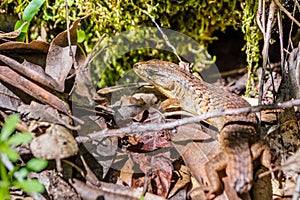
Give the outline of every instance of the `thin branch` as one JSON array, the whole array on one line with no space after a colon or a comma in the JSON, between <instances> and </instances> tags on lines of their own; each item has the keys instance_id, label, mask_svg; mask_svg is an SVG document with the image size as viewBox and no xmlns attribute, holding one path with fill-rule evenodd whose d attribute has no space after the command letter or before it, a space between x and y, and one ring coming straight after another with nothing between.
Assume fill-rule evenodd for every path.
<instances>
[{"instance_id":1,"label":"thin branch","mask_svg":"<svg viewBox=\"0 0 300 200\"><path fill-rule=\"evenodd\" d=\"M26 20L18 29L12 32L6 33L4 33L0 32L0 40L2 39L6 39L5 38L11 39L15 38L19 36L22 30L28 23Z\"/></svg>"},{"instance_id":2,"label":"thin branch","mask_svg":"<svg viewBox=\"0 0 300 200\"><path fill-rule=\"evenodd\" d=\"M151 123L142 125L138 123L134 124L130 126L118 129L107 129L103 130L83 136L76 137L77 142L85 142L96 139L100 139L104 137L117 136L123 136L130 133L137 133L147 131L158 131L168 129L172 129L178 126L187 124L194 123L210 118L219 117L229 115L235 115L245 113L255 112L259 112L263 110L280 109L287 108L291 108L295 106L300 106L300 98L295 100L287 101L282 103L278 103L271 105L261 105L257 106L240 108L236 109L221 110L217 110L197 116L186 118L181 119L171 122L163 123Z\"/></svg>"},{"instance_id":3,"label":"thin branch","mask_svg":"<svg viewBox=\"0 0 300 200\"><path fill-rule=\"evenodd\" d=\"M75 69L79 68L78 67L75 57L75 53L72 50L71 38L70 33L70 26L69 13L68 15L69 11L69 7L68 2L69 1L65 0L66 17L67 31L67 36L68 44L70 49L69 50L69 54L72 58L74 66Z\"/></svg>"},{"instance_id":4,"label":"thin branch","mask_svg":"<svg viewBox=\"0 0 300 200\"><path fill-rule=\"evenodd\" d=\"M265 34L266 30L266 24L265 26L266 20L265 22L266 18L265 20L266 15L265 11L267 10L265 8L266 4L265 0L263 0L262 7L262 24L264 31Z\"/></svg>"},{"instance_id":5,"label":"thin branch","mask_svg":"<svg viewBox=\"0 0 300 200\"><path fill-rule=\"evenodd\" d=\"M281 4L278 0L274 0L279 9L285 13L290 19L300 27L300 22L299 22L291 15L292 14L288 12Z\"/></svg>"},{"instance_id":6,"label":"thin branch","mask_svg":"<svg viewBox=\"0 0 300 200\"><path fill-rule=\"evenodd\" d=\"M266 32L264 38L264 44L262 52L263 60L262 70L260 84L259 96L258 105L261 105L262 101L263 93L264 80L265 72L268 61L269 43L271 36L272 25L273 23L276 7L274 1L271 1L271 3L269 7L268 21L267 24Z\"/></svg>"},{"instance_id":7,"label":"thin branch","mask_svg":"<svg viewBox=\"0 0 300 200\"><path fill-rule=\"evenodd\" d=\"M168 38L168 37L163 31L160 26L159 26L155 20L156 19L145 10L139 8L141 11L149 17L150 17L150 18L160 32L162 34L163 38L165 41L168 47L169 46L172 50L174 54L175 54L179 61L179 63L182 63L182 60L177 52L176 48L172 45Z\"/></svg>"},{"instance_id":8,"label":"thin branch","mask_svg":"<svg viewBox=\"0 0 300 200\"><path fill-rule=\"evenodd\" d=\"M299 193L300 195L300 176L298 173L297 180L294 193L292 199L293 200L299 200L299 195L300 197Z\"/></svg>"},{"instance_id":9,"label":"thin branch","mask_svg":"<svg viewBox=\"0 0 300 200\"><path fill-rule=\"evenodd\" d=\"M290 50L290 46L292 51L294 48L292 38L292 32L294 28L294 24L292 20L290 28L289 35L288 43L287 50ZM293 11L293 15L295 15L296 9L296 7L294 7Z\"/></svg>"},{"instance_id":10,"label":"thin branch","mask_svg":"<svg viewBox=\"0 0 300 200\"><path fill-rule=\"evenodd\" d=\"M280 56L281 60L280 61L281 65L281 69L284 74L285 72L285 76L288 72L287 69L284 69L284 55L283 36L284 38L283 34L283 30L282 21L281 13L280 10L277 16L278 26L279 32L280 48Z\"/></svg>"},{"instance_id":11,"label":"thin branch","mask_svg":"<svg viewBox=\"0 0 300 200\"><path fill-rule=\"evenodd\" d=\"M0 155L1 161L9 171L10 172L14 170L14 166L13 164L9 159L6 154L2 153ZM16 171L13 175L14 175L14 177L20 182L24 180L20 177L22 176L18 176Z\"/></svg>"},{"instance_id":12,"label":"thin branch","mask_svg":"<svg viewBox=\"0 0 300 200\"><path fill-rule=\"evenodd\" d=\"M263 26L262 21L260 20L262 16L262 0L259 0L258 3L258 7L256 16L256 20L257 24L261 31L264 37L265 33L265 30Z\"/></svg>"},{"instance_id":13,"label":"thin branch","mask_svg":"<svg viewBox=\"0 0 300 200\"><path fill-rule=\"evenodd\" d=\"M294 2L296 6L297 7L299 12L300 12L300 5L298 1L296 0L294 0Z\"/></svg>"}]
</instances>

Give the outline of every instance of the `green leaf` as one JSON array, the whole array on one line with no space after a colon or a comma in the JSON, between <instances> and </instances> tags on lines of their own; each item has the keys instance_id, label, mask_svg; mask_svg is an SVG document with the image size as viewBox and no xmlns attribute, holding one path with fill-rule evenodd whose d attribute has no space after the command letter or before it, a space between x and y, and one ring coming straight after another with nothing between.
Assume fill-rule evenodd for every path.
<instances>
[{"instance_id":1,"label":"green leaf","mask_svg":"<svg viewBox=\"0 0 300 200\"><path fill-rule=\"evenodd\" d=\"M0 199L10 199L9 192L9 182L1 181L0 182Z\"/></svg>"},{"instance_id":2,"label":"green leaf","mask_svg":"<svg viewBox=\"0 0 300 200\"><path fill-rule=\"evenodd\" d=\"M13 184L18 187L20 188L27 193L43 193L45 189L43 184L42 184L36 179L27 179L29 180L25 180L21 182L19 182L15 181Z\"/></svg>"},{"instance_id":3,"label":"green leaf","mask_svg":"<svg viewBox=\"0 0 300 200\"><path fill-rule=\"evenodd\" d=\"M44 0L32 0L25 9L23 14L22 19L29 22L31 21L38 10L43 4L46 1Z\"/></svg>"},{"instance_id":4,"label":"green leaf","mask_svg":"<svg viewBox=\"0 0 300 200\"><path fill-rule=\"evenodd\" d=\"M21 145L30 143L33 138L33 137L30 133L24 132L22 133L18 133L10 137L7 142L10 145Z\"/></svg>"},{"instance_id":5,"label":"green leaf","mask_svg":"<svg viewBox=\"0 0 300 200\"><path fill-rule=\"evenodd\" d=\"M1 160L0 164L0 168L1 178L2 183L0 184L3 184L9 182L9 178L8 175L7 170L3 162ZM3 156L1 155L0 155L1 157Z\"/></svg>"},{"instance_id":6,"label":"green leaf","mask_svg":"<svg viewBox=\"0 0 300 200\"><path fill-rule=\"evenodd\" d=\"M20 35L15 39L18 41L24 42L26 37L26 33L27 33L29 27L29 23L27 23L22 29ZM18 20L15 25L14 30L16 30L20 28L21 26L25 21L23 20Z\"/></svg>"},{"instance_id":7,"label":"green leaf","mask_svg":"<svg viewBox=\"0 0 300 200\"><path fill-rule=\"evenodd\" d=\"M18 152L14 149L7 147L9 148L2 148L2 149L7 156L12 162L16 162L18 160L19 156Z\"/></svg>"},{"instance_id":8,"label":"green leaf","mask_svg":"<svg viewBox=\"0 0 300 200\"><path fill-rule=\"evenodd\" d=\"M84 31L82 30L77 30L77 42L79 43L83 42L86 38L86 35Z\"/></svg>"},{"instance_id":9,"label":"green leaf","mask_svg":"<svg viewBox=\"0 0 300 200\"><path fill-rule=\"evenodd\" d=\"M18 169L20 170L14 173L16 177L17 176L19 179L17 180L22 180L26 178L29 172L27 168L23 167L24 168Z\"/></svg>"},{"instance_id":10,"label":"green leaf","mask_svg":"<svg viewBox=\"0 0 300 200\"><path fill-rule=\"evenodd\" d=\"M37 172L41 171L42 170L48 165L48 161L43 159L35 158L31 159L31 160L27 162L26 167L31 170Z\"/></svg>"},{"instance_id":11,"label":"green leaf","mask_svg":"<svg viewBox=\"0 0 300 200\"><path fill-rule=\"evenodd\" d=\"M20 115L14 114L12 116L11 114L5 122L2 128L0 138L2 141L6 141L9 137L15 130L17 123L20 121L19 116Z\"/></svg>"},{"instance_id":12,"label":"green leaf","mask_svg":"<svg viewBox=\"0 0 300 200\"><path fill-rule=\"evenodd\" d=\"M69 7L73 6L74 2L73 0L68 0L67 2Z\"/></svg>"},{"instance_id":13,"label":"green leaf","mask_svg":"<svg viewBox=\"0 0 300 200\"><path fill-rule=\"evenodd\" d=\"M17 30L18 29L24 24L25 20L18 20L15 25L14 28L14 30ZM22 28L21 33L27 33L29 25L29 23L28 23Z\"/></svg>"}]
</instances>

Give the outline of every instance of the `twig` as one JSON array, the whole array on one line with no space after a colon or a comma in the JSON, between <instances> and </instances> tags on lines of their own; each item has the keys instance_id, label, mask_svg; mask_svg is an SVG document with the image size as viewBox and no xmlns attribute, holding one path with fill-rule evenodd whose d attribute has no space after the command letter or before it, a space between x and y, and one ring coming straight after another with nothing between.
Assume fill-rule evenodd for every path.
<instances>
[{"instance_id":1,"label":"twig","mask_svg":"<svg viewBox=\"0 0 300 200\"><path fill-rule=\"evenodd\" d=\"M10 39L15 38L19 36L22 30L28 23L26 20L17 30L12 32L6 33L0 33L0 39L8 38Z\"/></svg>"},{"instance_id":2,"label":"twig","mask_svg":"<svg viewBox=\"0 0 300 200\"><path fill-rule=\"evenodd\" d=\"M166 44L171 48L174 54L175 54L179 61L179 63L182 63L182 60L178 54L176 48L175 49L174 45L171 44L167 36L162 30L160 26L159 26L155 20L155 18L148 13L148 12L144 10L139 8L142 12L148 16L149 16L152 21L156 26L162 35L164 40L165 40Z\"/></svg>"},{"instance_id":3,"label":"twig","mask_svg":"<svg viewBox=\"0 0 300 200\"><path fill-rule=\"evenodd\" d=\"M279 31L280 47L280 55L281 61L280 59L281 69L282 71L285 75L286 76L288 72L287 69L284 69L284 52L283 47L284 49L283 42L283 29L282 22L281 13L280 10L278 16L277 14L278 27Z\"/></svg>"},{"instance_id":4,"label":"twig","mask_svg":"<svg viewBox=\"0 0 300 200\"><path fill-rule=\"evenodd\" d=\"M105 48L107 48L107 46L106 46L99 50L97 49L106 36L105 32L100 38L94 47L91 53L87 55L87 59L86 57L85 62L83 66L83 69L80 70L86 70L86 69L97 56L101 53L102 53Z\"/></svg>"},{"instance_id":5,"label":"twig","mask_svg":"<svg viewBox=\"0 0 300 200\"><path fill-rule=\"evenodd\" d=\"M293 200L299 200L300 188L300 176L298 173L297 180L294 193L292 199Z\"/></svg>"},{"instance_id":6,"label":"twig","mask_svg":"<svg viewBox=\"0 0 300 200\"><path fill-rule=\"evenodd\" d=\"M75 58L75 54L72 50L71 38L70 33L70 24L68 11L69 11L68 1L66 0L65 0L66 16L67 32L67 37L68 43L70 50L69 49L69 54L72 58L75 70L76 69L78 68L77 63Z\"/></svg>"},{"instance_id":7,"label":"twig","mask_svg":"<svg viewBox=\"0 0 300 200\"><path fill-rule=\"evenodd\" d=\"M262 0L259 0L258 3L258 7L256 17L257 24L261 31L264 37L265 33L265 28L262 23L262 20L260 20L262 16L263 9L262 8Z\"/></svg>"},{"instance_id":8,"label":"twig","mask_svg":"<svg viewBox=\"0 0 300 200\"><path fill-rule=\"evenodd\" d=\"M269 7L269 12L267 26L264 38L264 44L262 52L263 60L262 70L260 84L259 96L258 105L261 105L262 103L263 92L264 80L265 72L268 61L269 43L271 36L272 25L276 8L274 1L271 1L271 3ZM259 117L260 119L260 114Z\"/></svg>"},{"instance_id":9,"label":"twig","mask_svg":"<svg viewBox=\"0 0 300 200\"><path fill-rule=\"evenodd\" d=\"M13 164L9 159L6 154L2 153L0 154L1 160L1 161L10 172L14 170L14 166ZM13 174L16 179L20 182L23 181L22 177L17 175L16 171L14 174Z\"/></svg>"},{"instance_id":10,"label":"twig","mask_svg":"<svg viewBox=\"0 0 300 200\"><path fill-rule=\"evenodd\" d=\"M266 18L265 20L266 14L265 13L266 9L265 8L266 4L265 0L263 0L262 11L262 25L264 30L264 34L266 31L266 27L265 23L266 21L265 22Z\"/></svg>"},{"instance_id":11,"label":"twig","mask_svg":"<svg viewBox=\"0 0 300 200\"><path fill-rule=\"evenodd\" d=\"M236 109L221 110L217 110L197 116L181 119L171 122L163 123L151 123L142 125L138 124L134 124L130 126L118 129L107 129L103 130L93 133L89 134L86 136L80 136L75 139L79 142L86 142L95 139L100 139L104 137L117 136L122 136L126 134L133 133L148 131L158 131L166 129L172 129L178 126L187 124L194 123L210 118L219 117L229 115L235 115L243 113L258 112L263 110L274 109L291 108L295 106L300 106L300 98L295 100L287 101L282 103L278 103L270 105L261 105L257 106L240 108Z\"/></svg>"},{"instance_id":12,"label":"twig","mask_svg":"<svg viewBox=\"0 0 300 200\"><path fill-rule=\"evenodd\" d=\"M295 4L298 9L299 12L300 10L300 5L298 1L299 0L294 0Z\"/></svg>"},{"instance_id":13,"label":"twig","mask_svg":"<svg viewBox=\"0 0 300 200\"><path fill-rule=\"evenodd\" d=\"M292 14L288 12L281 4L278 0L274 0L279 9L285 13L290 19L300 27L300 22L299 22L291 15Z\"/></svg>"},{"instance_id":14,"label":"twig","mask_svg":"<svg viewBox=\"0 0 300 200\"><path fill-rule=\"evenodd\" d=\"M292 38L292 34L294 27L293 26L294 24L292 20L290 28L289 35L288 43L287 50L289 50L291 46L291 49L294 49L293 44ZM296 9L296 7L294 7L293 11L293 15L295 15Z\"/></svg>"}]
</instances>

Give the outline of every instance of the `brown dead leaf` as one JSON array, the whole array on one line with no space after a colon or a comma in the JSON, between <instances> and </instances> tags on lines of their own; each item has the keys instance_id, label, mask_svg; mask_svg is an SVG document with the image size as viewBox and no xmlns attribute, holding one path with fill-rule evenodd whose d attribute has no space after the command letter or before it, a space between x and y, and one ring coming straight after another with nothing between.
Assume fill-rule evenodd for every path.
<instances>
[{"instance_id":1,"label":"brown dead leaf","mask_svg":"<svg viewBox=\"0 0 300 200\"><path fill-rule=\"evenodd\" d=\"M289 120L280 125L277 129L269 134L267 138L269 142L271 149L272 156L275 160L274 162L278 165L280 165L284 163L289 156L297 150L300 144L299 131L299 129L298 124L296 120Z\"/></svg>"},{"instance_id":2,"label":"brown dead leaf","mask_svg":"<svg viewBox=\"0 0 300 200\"><path fill-rule=\"evenodd\" d=\"M33 178L38 178L39 182L40 182L44 185L47 192L49 196L53 199L66 199L79 200L81 199L72 187L63 179L59 173L54 171L55 170L46 170L40 173L32 173L30 176Z\"/></svg>"},{"instance_id":3,"label":"brown dead leaf","mask_svg":"<svg viewBox=\"0 0 300 200\"><path fill-rule=\"evenodd\" d=\"M68 36L68 30L66 30L60 33L55 37L51 43L61 47L66 47L70 44L68 44L68 39L67 34ZM70 33L71 45L76 45L77 43L77 29L80 22L88 16L87 16L80 18L74 21L73 25L70 28Z\"/></svg>"},{"instance_id":4,"label":"brown dead leaf","mask_svg":"<svg viewBox=\"0 0 300 200\"><path fill-rule=\"evenodd\" d=\"M206 162L207 162L214 156L218 153L219 149L217 140L213 139L205 133L201 131L201 126L197 124L188 124L190 125L181 126L177 128L177 133L173 135L172 141L174 146L180 154L184 160L186 164L190 169L194 177L201 183L203 178L207 182L207 178L205 172L204 166Z\"/></svg>"},{"instance_id":5,"label":"brown dead leaf","mask_svg":"<svg viewBox=\"0 0 300 200\"><path fill-rule=\"evenodd\" d=\"M120 100L118 100L112 105L110 106L115 110L114 117L114 118L119 127L127 126L128 124L132 122L131 120L132 118L137 116L138 114L143 112L147 107L145 103L142 99L137 99L131 96L129 96L123 95Z\"/></svg>"},{"instance_id":6,"label":"brown dead leaf","mask_svg":"<svg viewBox=\"0 0 300 200\"><path fill-rule=\"evenodd\" d=\"M0 79L5 82L15 87L31 96L44 103L50 105L55 108L62 112L67 114L68 112L68 106L61 100L56 96L45 90L34 83L23 77L19 74L12 70L8 67L4 66L0 66Z\"/></svg>"},{"instance_id":7,"label":"brown dead leaf","mask_svg":"<svg viewBox=\"0 0 300 200\"><path fill-rule=\"evenodd\" d=\"M30 148L34 156L38 158L49 159L61 159L76 155L78 151L78 146L76 141L70 131L64 127L60 125L58 125L52 124L46 131L46 133L38 137L34 138L30 145Z\"/></svg>"},{"instance_id":8,"label":"brown dead leaf","mask_svg":"<svg viewBox=\"0 0 300 200\"><path fill-rule=\"evenodd\" d=\"M147 105L150 106L154 105L157 101L157 97L153 94L141 93L137 93L132 96L132 97L138 100L138 101L141 100Z\"/></svg>"},{"instance_id":9,"label":"brown dead leaf","mask_svg":"<svg viewBox=\"0 0 300 200\"><path fill-rule=\"evenodd\" d=\"M73 59L71 55L70 57L70 49L69 47L65 47L57 46L54 42L50 44L50 46L46 61L46 65L45 72L54 79L58 83L58 87L54 88L58 91L63 92L64 90L64 83L67 76L73 64ZM76 45L72 45L72 50L74 54L76 51L77 46Z\"/></svg>"},{"instance_id":10,"label":"brown dead leaf","mask_svg":"<svg viewBox=\"0 0 300 200\"><path fill-rule=\"evenodd\" d=\"M30 62L40 66L44 68L46 64L46 58L48 51L49 47L48 43L36 40L33 41L29 43L17 42L8 42L1 44L0 45L0 54L3 54L19 60L20 59L24 59Z\"/></svg>"},{"instance_id":11,"label":"brown dead leaf","mask_svg":"<svg viewBox=\"0 0 300 200\"><path fill-rule=\"evenodd\" d=\"M5 109L14 110L12 111L17 111L18 106L21 105L22 102L18 96L17 96L10 90L0 82L0 107Z\"/></svg>"},{"instance_id":12,"label":"brown dead leaf","mask_svg":"<svg viewBox=\"0 0 300 200\"><path fill-rule=\"evenodd\" d=\"M56 81L51 77L49 75L45 74L44 70L39 66L24 60L23 64L21 64L18 62L9 57L2 55L0 55L0 61L1 61L14 70L18 72L24 76L40 84L48 87L49 88L54 88L58 87L58 85Z\"/></svg>"},{"instance_id":13,"label":"brown dead leaf","mask_svg":"<svg viewBox=\"0 0 300 200\"><path fill-rule=\"evenodd\" d=\"M80 127L75 127L69 124L69 117L61 114L55 109L54 108L47 105L40 104L36 102L32 101L30 105L26 105L24 104L18 107L18 112L24 115L28 115L26 116L30 119L35 119L41 121L62 125L71 130L78 130L79 128Z\"/></svg>"},{"instance_id":14,"label":"brown dead leaf","mask_svg":"<svg viewBox=\"0 0 300 200\"><path fill-rule=\"evenodd\" d=\"M110 168L116 156L116 154L118 146L118 141L117 137L106 137L108 138L96 139L91 140L93 141L88 141L83 143L85 147L93 156L97 161L103 168L103 177L104 177ZM107 129L107 125L102 117L90 116L84 116L80 118L80 119L84 121L84 123L81 127L80 131L78 131L78 134L83 135L91 134L92 133L100 130Z\"/></svg>"},{"instance_id":15,"label":"brown dead leaf","mask_svg":"<svg viewBox=\"0 0 300 200\"><path fill-rule=\"evenodd\" d=\"M286 175L289 172L293 172L295 177L295 175L300 173L300 149L297 150L297 151L286 160L286 162L284 162L280 168L285 172Z\"/></svg>"},{"instance_id":16,"label":"brown dead leaf","mask_svg":"<svg viewBox=\"0 0 300 200\"><path fill-rule=\"evenodd\" d=\"M96 86L93 84L91 76L90 67L86 67L85 65L86 57L80 48L77 48L76 56L76 60L78 67L75 72L76 74L74 86L74 92L72 96L72 102L79 103L77 102L83 103L80 105L89 105L93 106L95 102L96 101L107 100L105 99L100 97L96 92ZM79 97L77 101L77 96L79 96Z\"/></svg>"},{"instance_id":17,"label":"brown dead leaf","mask_svg":"<svg viewBox=\"0 0 300 200\"><path fill-rule=\"evenodd\" d=\"M149 115L149 111L147 110L143 110L143 111L137 114L136 116L132 117L132 120L136 122L141 122L145 121L148 117Z\"/></svg>"},{"instance_id":18,"label":"brown dead leaf","mask_svg":"<svg viewBox=\"0 0 300 200\"><path fill-rule=\"evenodd\" d=\"M140 150L145 151L154 151L161 148L165 148L173 146L171 144L169 133L170 135L169 131L165 130L161 130L163 131L150 132L152 131L146 132L144 132L140 134L138 134L134 136L136 141L141 145Z\"/></svg>"},{"instance_id":19,"label":"brown dead leaf","mask_svg":"<svg viewBox=\"0 0 300 200\"><path fill-rule=\"evenodd\" d=\"M83 156L81 155L80 157L86 172L85 178L87 182L87 183L91 184L95 186L100 186L100 182L96 175L95 174L90 168L86 162Z\"/></svg>"},{"instance_id":20,"label":"brown dead leaf","mask_svg":"<svg viewBox=\"0 0 300 200\"><path fill-rule=\"evenodd\" d=\"M137 164L138 164L141 170L146 176L148 178L146 183L148 187L148 192L150 192L156 194L160 196L166 197L168 193L171 184L172 170L172 166L169 159L170 157L170 153L171 152L168 151L164 152L160 152L162 153L155 152L155 154L131 153L132 160ZM137 185L138 184L132 183L133 187ZM133 182L135 181L133 178Z\"/></svg>"},{"instance_id":21,"label":"brown dead leaf","mask_svg":"<svg viewBox=\"0 0 300 200\"><path fill-rule=\"evenodd\" d=\"M175 171L177 172L175 172L178 178L177 179L174 186L170 192L169 193L168 198L170 198L183 188L188 185L191 181L191 175L189 170L187 166L181 164L180 167L181 168Z\"/></svg>"},{"instance_id":22,"label":"brown dead leaf","mask_svg":"<svg viewBox=\"0 0 300 200\"><path fill-rule=\"evenodd\" d=\"M103 167L103 176L105 176L112 164L115 158L118 146L118 141L117 137L109 137L111 138L106 138L100 141L96 140L93 141L93 143L96 147L97 148L93 151L92 151L94 156L99 164Z\"/></svg>"},{"instance_id":23,"label":"brown dead leaf","mask_svg":"<svg viewBox=\"0 0 300 200\"><path fill-rule=\"evenodd\" d=\"M133 180L134 170L134 164L131 157L129 157L126 161L122 167L120 171L120 175L119 177L122 181L124 183L130 187L133 186L131 185L133 181L132 178Z\"/></svg>"},{"instance_id":24,"label":"brown dead leaf","mask_svg":"<svg viewBox=\"0 0 300 200\"><path fill-rule=\"evenodd\" d=\"M55 89L61 92L65 91L64 90L64 83L67 76L73 64L73 59L72 54L73 54L75 58L75 55L77 47L77 29L78 25L82 19L83 18L80 18L75 21L70 29L71 49L70 48L68 42L68 30L66 30L62 32L55 37L50 44L50 47L47 55L46 62L45 72L53 78L58 83L59 87Z\"/></svg>"},{"instance_id":25,"label":"brown dead leaf","mask_svg":"<svg viewBox=\"0 0 300 200\"><path fill-rule=\"evenodd\" d=\"M110 183L101 182L101 186L98 188L90 186L76 179L71 179L73 180L69 183L73 186L83 199L88 200L95 200L103 198L105 199L122 200L138 200L142 198L146 200L164 200L166 199L159 196L149 193L144 194L140 191L136 189L131 189L127 187L122 186Z\"/></svg>"},{"instance_id":26,"label":"brown dead leaf","mask_svg":"<svg viewBox=\"0 0 300 200\"><path fill-rule=\"evenodd\" d=\"M252 195L254 200L272 200L272 188L271 179L270 175L262 177L263 178L258 178L259 174L267 170L259 169L255 174L255 176L253 186L251 190L252 191Z\"/></svg>"},{"instance_id":27,"label":"brown dead leaf","mask_svg":"<svg viewBox=\"0 0 300 200\"><path fill-rule=\"evenodd\" d=\"M200 183L200 190L204 191L203 190L206 186L205 184L209 182L205 170L205 164L211 160L214 156L218 154L219 150L219 146L218 141L202 131L200 124L189 124L183 126L177 127L177 133L173 135L172 140L173 145L177 150L179 152L194 178ZM216 197L214 198L218 200L238 199L235 191L229 186L228 182L227 177L223 177L224 188L224 192Z\"/></svg>"}]
</instances>

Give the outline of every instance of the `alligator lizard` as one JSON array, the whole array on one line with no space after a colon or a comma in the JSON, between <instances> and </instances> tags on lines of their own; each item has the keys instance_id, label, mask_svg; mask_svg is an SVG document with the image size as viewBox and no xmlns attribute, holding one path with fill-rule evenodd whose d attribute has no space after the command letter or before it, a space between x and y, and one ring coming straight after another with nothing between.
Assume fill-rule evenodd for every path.
<instances>
[{"instance_id":1,"label":"alligator lizard","mask_svg":"<svg viewBox=\"0 0 300 200\"><path fill-rule=\"evenodd\" d=\"M209 119L208 122L217 127L220 133L219 138L220 153L211 159L205 166L209 187L209 194L219 192L221 186L219 177L217 172L226 169L226 173L228 177L230 186L234 188L240 194L248 192L251 188L253 179L253 165L252 161L257 158L261 158L261 164L270 169L270 154L266 145L261 142L258 137L257 128L258 121L255 113L244 113L246 114L230 115ZM249 106L248 102L239 96L227 91L222 87L207 83L186 71L176 64L164 61L156 60L136 63L134 66L134 70L137 75L148 83L152 84L161 92L169 98L174 98L180 100L180 104L183 109L196 115L203 114L215 110L239 108Z\"/></svg>"}]
</instances>

